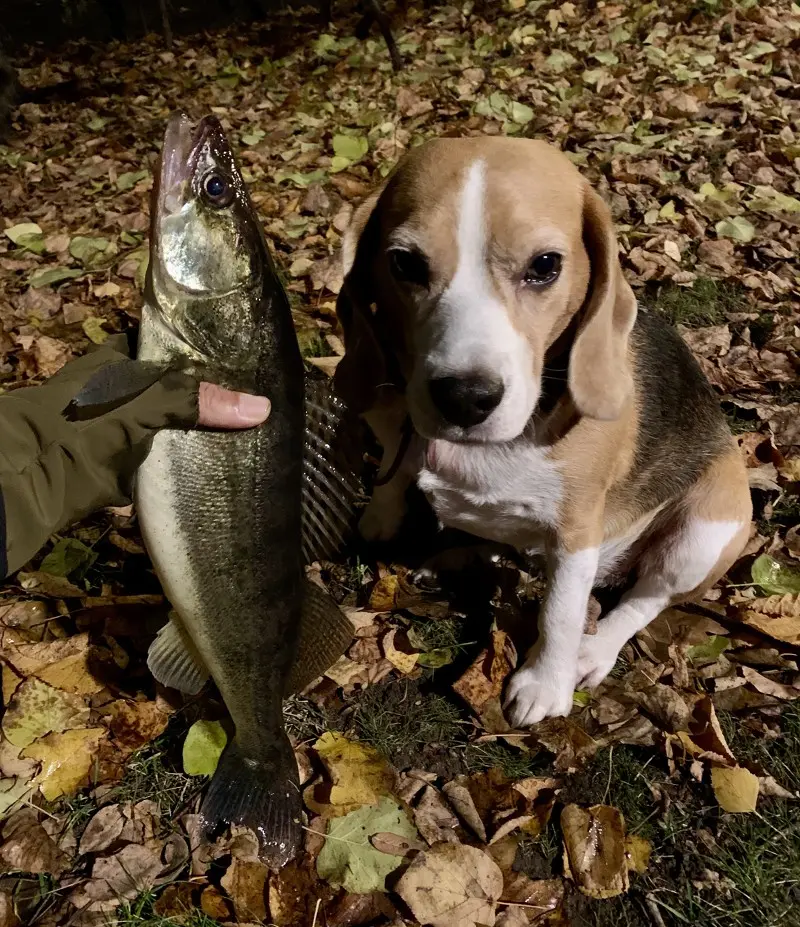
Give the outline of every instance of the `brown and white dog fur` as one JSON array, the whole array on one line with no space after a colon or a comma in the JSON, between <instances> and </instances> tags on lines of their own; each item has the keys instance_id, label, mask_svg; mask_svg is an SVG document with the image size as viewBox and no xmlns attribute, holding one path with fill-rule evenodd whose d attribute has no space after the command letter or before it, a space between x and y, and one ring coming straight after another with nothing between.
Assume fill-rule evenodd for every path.
<instances>
[{"instance_id":1,"label":"brown and white dog fur","mask_svg":"<svg viewBox=\"0 0 800 927\"><path fill-rule=\"evenodd\" d=\"M746 543L752 515L746 471L710 386L676 331L642 311L621 271L610 212L565 155L539 140L468 138L430 141L408 153L385 184L358 208L343 241L345 283L337 306L347 349L335 375L338 390L365 418L385 450L381 473L397 470L376 492L360 523L366 539L390 539L403 521L406 488L416 479L443 525L547 558L549 585L540 615L538 639L508 686L505 702L511 723L518 727L570 713L575 686L595 687L608 675L625 643L669 605L701 595L726 572ZM590 637L583 632L592 587L616 583L621 576L631 577L628 590ZM415 435L397 467L406 415ZM561 269L551 281L543 270Z\"/></svg>"}]
</instances>

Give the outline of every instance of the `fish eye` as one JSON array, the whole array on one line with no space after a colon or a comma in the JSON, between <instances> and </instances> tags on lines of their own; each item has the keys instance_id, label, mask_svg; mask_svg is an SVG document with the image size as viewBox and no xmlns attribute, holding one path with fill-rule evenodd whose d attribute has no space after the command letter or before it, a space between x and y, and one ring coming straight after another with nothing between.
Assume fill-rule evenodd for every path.
<instances>
[{"instance_id":1,"label":"fish eye","mask_svg":"<svg viewBox=\"0 0 800 927\"><path fill-rule=\"evenodd\" d=\"M391 273L397 281L427 288L429 284L429 269L427 261L423 255L416 251L402 248L394 248L388 251L389 262Z\"/></svg>"},{"instance_id":2,"label":"fish eye","mask_svg":"<svg viewBox=\"0 0 800 927\"><path fill-rule=\"evenodd\" d=\"M205 200L212 206L218 208L223 208L229 205L233 201L234 193L232 186L228 180L219 171L212 171L203 178L202 185Z\"/></svg>"},{"instance_id":3,"label":"fish eye","mask_svg":"<svg viewBox=\"0 0 800 927\"><path fill-rule=\"evenodd\" d=\"M540 287L548 285L554 282L560 274L562 262L562 256L556 252L546 252L537 255L532 259L523 276L523 283L530 285Z\"/></svg>"}]
</instances>

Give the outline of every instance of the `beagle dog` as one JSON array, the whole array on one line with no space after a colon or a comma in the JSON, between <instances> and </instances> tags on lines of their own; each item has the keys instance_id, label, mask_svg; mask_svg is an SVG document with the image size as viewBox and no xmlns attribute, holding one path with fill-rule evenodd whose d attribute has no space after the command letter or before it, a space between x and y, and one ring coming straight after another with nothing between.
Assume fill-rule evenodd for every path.
<instances>
[{"instance_id":1,"label":"beagle dog","mask_svg":"<svg viewBox=\"0 0 800 927\"><path fill-rule=\"evenodd\" d=\"M711 388L678 333L654 315L641 312L621 267L609 209L563 153L541 141L489 137L433 140L407 153L389 179L357 209L343 240L344 285L337 306L347 350L336 372L336 388L365 418L385 451L377 487L360 525L366 539L391 539L404 516L406 488L416 479L442 524L546 559L548 583L536 642L508 685L505 704L510 722L518 728L571 712L575 687L595 687L610 673L624 644L671 604L701 595L727 572L748 539L752 512L746 469ZM583 633L592 588L620 584L625 577L629 587L592 636Z\"/></svg>"}]
</instances>

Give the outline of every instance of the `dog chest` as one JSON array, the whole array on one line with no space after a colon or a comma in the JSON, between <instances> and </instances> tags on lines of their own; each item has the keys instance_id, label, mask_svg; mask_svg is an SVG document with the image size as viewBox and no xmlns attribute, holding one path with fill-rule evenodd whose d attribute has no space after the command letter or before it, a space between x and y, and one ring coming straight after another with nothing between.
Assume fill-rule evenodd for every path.
<instances>
[{"instance_id":1,"label":"dog chest","mask_svg":"<svg viewBox=\"0 0 800 927\"><path fill-rule=\"evenodd\" d=\"M559 464L551 459L545 450L522 440L505 445L457 444L437 440L429 442L424 465L417 478L420 489L425 493L439 520L445 526L460 529L487 539L524 548L538 543L544 530L556 526L563 494L563 482Z\"/></svg>"}]
</instances>

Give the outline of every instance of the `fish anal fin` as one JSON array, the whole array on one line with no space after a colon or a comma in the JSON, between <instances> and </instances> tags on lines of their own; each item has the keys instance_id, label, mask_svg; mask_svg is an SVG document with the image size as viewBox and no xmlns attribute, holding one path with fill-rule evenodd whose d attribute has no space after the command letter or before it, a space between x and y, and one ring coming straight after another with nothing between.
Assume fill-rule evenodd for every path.
<instances>
[{"instance_id":1,"label":"fish anal fin","mask_svg":"<svg viewBox=\"0 0 800 927\"><path fill-rule=\"evenodd\" d=\"M301 691L333 665L353 641L353 627L351 623L327 592L307 579L304 586L304 599L301 614L300 635L297 653L286 687L286 695L296 694Z\"/></svg>"}]
</instances>

